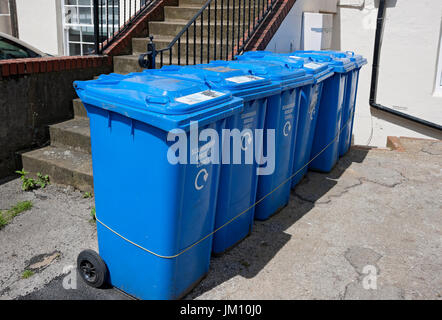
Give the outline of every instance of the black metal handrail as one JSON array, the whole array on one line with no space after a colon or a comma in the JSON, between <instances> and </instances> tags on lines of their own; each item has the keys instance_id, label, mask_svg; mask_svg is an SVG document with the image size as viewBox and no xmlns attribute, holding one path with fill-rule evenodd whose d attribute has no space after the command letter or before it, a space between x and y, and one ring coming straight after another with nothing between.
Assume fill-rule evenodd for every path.
<instances>
[{"instance_id":1,"label":"black metal handrail","mask_svg":"<svg viewBox=\"0 0 442 320\"><path fill-rule=\"evenodd\" d=\"M208 0L194 16L165 48L157 50L152 42L152 36L146 53L140 55L139 60L140 66L144 68L155 68L155 58L159 56L159 64L161 68L165 64L185 65L208 62L218 59L230 60L236 55L240 54L269 14L271 13L277 0ZM199 61L197 61L197 48L199 52ZM182 60L182 53L185 55ZM199 50L197 47L199 41Z\"/></svg>"},{"instance_id":2,"label":"black metal handrail","mask_svg":"<svg viewBox=\"0 0 442 320\"><path fill-rule=\"evenodd\" d=\"M94 30L95 54L101 54L107 48L122 34L129 28L154 4L160 0L93 0L93 18Z\"/></svg>"}]
</instances>

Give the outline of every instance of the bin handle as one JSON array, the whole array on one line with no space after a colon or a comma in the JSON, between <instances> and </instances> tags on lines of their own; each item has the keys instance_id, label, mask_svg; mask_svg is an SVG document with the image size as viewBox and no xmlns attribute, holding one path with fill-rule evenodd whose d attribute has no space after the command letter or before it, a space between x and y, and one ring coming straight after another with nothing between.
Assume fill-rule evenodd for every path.
<instances>
[{"instance_id":1,"label":"bin handle","mask_svg":"<svg viewBox=\"0 0 442 320\"><path fill-rule=\"evenodd\" d=\"M301 90L301 98L304 99L305 102L308 102L307 98L303 90Z\"/></svg>"},{"instance_id":2,"label":"bin handle","mask_svg":"<svg viewBox=\"0 0 442 320\"><path fill-rule=\"evenodd\" d=\"M164 105L169 103L170 102L170 98L166 96L162 96L158 97L154 96L149 96L145 98L146 103L155 104L162 104Z\"/></svg>"}]
</instances>

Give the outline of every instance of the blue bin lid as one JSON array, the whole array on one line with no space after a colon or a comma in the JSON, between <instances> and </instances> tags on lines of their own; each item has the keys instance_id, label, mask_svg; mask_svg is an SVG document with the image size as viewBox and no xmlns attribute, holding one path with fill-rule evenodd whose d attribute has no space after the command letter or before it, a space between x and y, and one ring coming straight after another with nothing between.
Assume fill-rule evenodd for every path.
<instances>
[{"instance_id":1,"label":"blue bin lid","mask_svg":"<svg viewBox=\"0 0 442 320\"><path fill-rule=\"evenodd\" d=\"M304 69L307 74L313 76L313 83L320 82L332 76L333 74L333 69L326 63L313 62L306 58L302 58L297 56L293 56L289 54L280 54L267 51L249 51L244 53L240 56L235 56L239 60L259 60L261 59L275 63L281 63L289 66L294 69Z\"/></svg>"},{"instance_id":2,"label":"blue bin lid","mask_svg":"<svg viewBox=\"0 0 442 320\"><path fill-rule=\"evenodd\" d=\"M187 66L164 66L158 70L151 69L142 71L146 73L195 81L204 83L214 90L228 90L233 94L246 100L250 100L275 94L281 92L280 84L272 81L268 76L262 75L258 76L245 67L241 68L233 66L228 63L215 61L208 64L204 64Z\"/></svg>"},{"instance_id":3,"label":"blue bin lid","mask_svg":"<svg viewBox=\"0 0 442 320\"><path fill-rule=\"evenodd\" d=\"M334 72L339 73L346 73L351 71L355 69L356 65L351 59L334 54L329 51L295 51L290 55L309 58L313 61L316 62L328 63L332 67Z\"/></svg>"},{"instance_id":4,"label":"blue bin lid","mask_svg":"<svg viewBox=\"0 0 442 320\"><path fill-rule=\"evenodd\" d=\"M227 65L233 68L240 68L256 76L268 78L275 82L279 82L282 90L284 90L301 86L311 83L313 80L311 76L307 74L304 69L297 66L286 64L282 64L279 62L273 62L260 58L255 59L249 59L229 61L212 61L211 64Z\"/></svg>"},{"instance_id":5,"label":"blue bin lid","mask_svg":"<svg viewBox=\"0 0 442 320\"><path fill-rule=\"evenodd\" d=\"M367 59L362 56L363 55L358 55L351 51L342 52L334 51L330 51L333 52L333 53L341 55L341 57L345 57L349 58L352 62L356 63L357 67L357 68L361 68L362 66L367 64Z\"/></svg>"},{"instance_id":6,"label":"blue bin lid","mask_svg":"<svg viewBox=\"0 0 442 320\"><path fill-rule=\"evenodd\" d=\"M228 90L212 90L203 82L190 81L143 73L132 73L127 75L113 74L100 76L97 80L83 81L75 81L74 86L78 95L84 103L100 108L119 113L130 118L135 119L165 130L171 130L177 128L188 129L191 121L201 121L206 123L227 117L236 112L241 112L243 108L241 99L234 98Z\"/></svg>"},{"instance_id":7,"label":"blue bin lid","mask_svg":"<svg viewBox=\"0 0 442 320\"><path fill-rule=\"evenodd\" d=\"M347 58L351 60L351 61L355 63L357 68L361 68L363 65L367 64L367 59L365 59L362 55L358 55L351 51L342 52L338 51L330 50L324 50L322 51L317 51L320 53L324 53L337 58Z\"/></svg>"}]
</instances>

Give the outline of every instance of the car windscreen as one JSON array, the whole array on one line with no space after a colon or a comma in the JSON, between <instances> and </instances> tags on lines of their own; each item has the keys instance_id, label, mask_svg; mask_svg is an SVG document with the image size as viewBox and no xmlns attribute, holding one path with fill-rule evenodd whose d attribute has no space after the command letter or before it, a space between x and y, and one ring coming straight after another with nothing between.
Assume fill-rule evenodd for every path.
<instances>
[{"instance_id":1,"label":"car windscreen","mask_svg":"<svg viewBox=\"0 0 442 320\"><path fill-rule=\"evenodd\" d=\"M9 59L25 58L29 58L40 57L40 55L29 49L8 39L4 38L0 36L0 60Z\"/></svg>"}]
</instances>

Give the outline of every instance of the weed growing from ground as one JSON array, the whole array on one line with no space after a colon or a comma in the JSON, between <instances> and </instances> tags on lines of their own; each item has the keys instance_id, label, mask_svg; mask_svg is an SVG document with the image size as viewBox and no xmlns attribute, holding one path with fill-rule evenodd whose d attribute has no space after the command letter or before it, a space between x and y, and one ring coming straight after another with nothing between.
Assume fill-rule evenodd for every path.
<instances>
[{"instance_id":1,"label":"weed growing from ground","mask_svg":"<svg viewBox=\"0 0 442 320\"><path fill-rule=\"evenodd\" d=\"M6 220L3 216L2 212L0 212L0 229L7 225L8 222Z\"/></svg>"},{"instance_id":2,"label":"weed growing from ground","mask_svg":"<svg viewBox=\"0 0 442 320\"><path fill-rule=\"evenodd\" d=\"M39 187L44 188L49 184L49 177L48 175L44 175L44 177L41 173L37 173L37 182L36 182Z\"/></svg>"},{"instance_id":3,"label":"weed growing from ground","mask_svg":"<svg viewBox=\"0 0 442 320\"><path fill-rule=\"evenodd\" d=\"M23 271L23 272L21 276L22 279L26 279L34 275L34 272L30 270L27 270Z\"/></svg>"},{"instance_id":4,"label":"weed growing from ground","mask_svg":"<svg viewBox=\"0 0 442 320\"><path fill-rule=\"evenodd\" d=\"M0 211L0 229L5 226L13 220L19 214L32 208L33 205L31 201L22 201L24 202L19 202L8 210L4 211Z\"/></svg>"},{"instance_id":5,"label":"weed growing from ground","mask_svg":"<svg viewBox=\"0 0 442 320\"><path fill-rule=\"evenodd\" d=\"M96 222L96 209L94 206L91 210L90 214L91 218L90 222Z\"/></svg>"},{"instance_id":6,"label":"weed growing from ground","mask_svg":"<svg viewBox=\"0 0 442 320\"><path fill-rule=\"evenodd\" d=\"M49 180L49 176L47 175L42 175L41 173L37 173L37 179L30 178L26 175L30 174L23 169L15 172L21 176L20 178L22 181L22 190L25 191L29 191L41 187L39 188L44 188L50 183Z\"/></svg>"}]
</instances>

